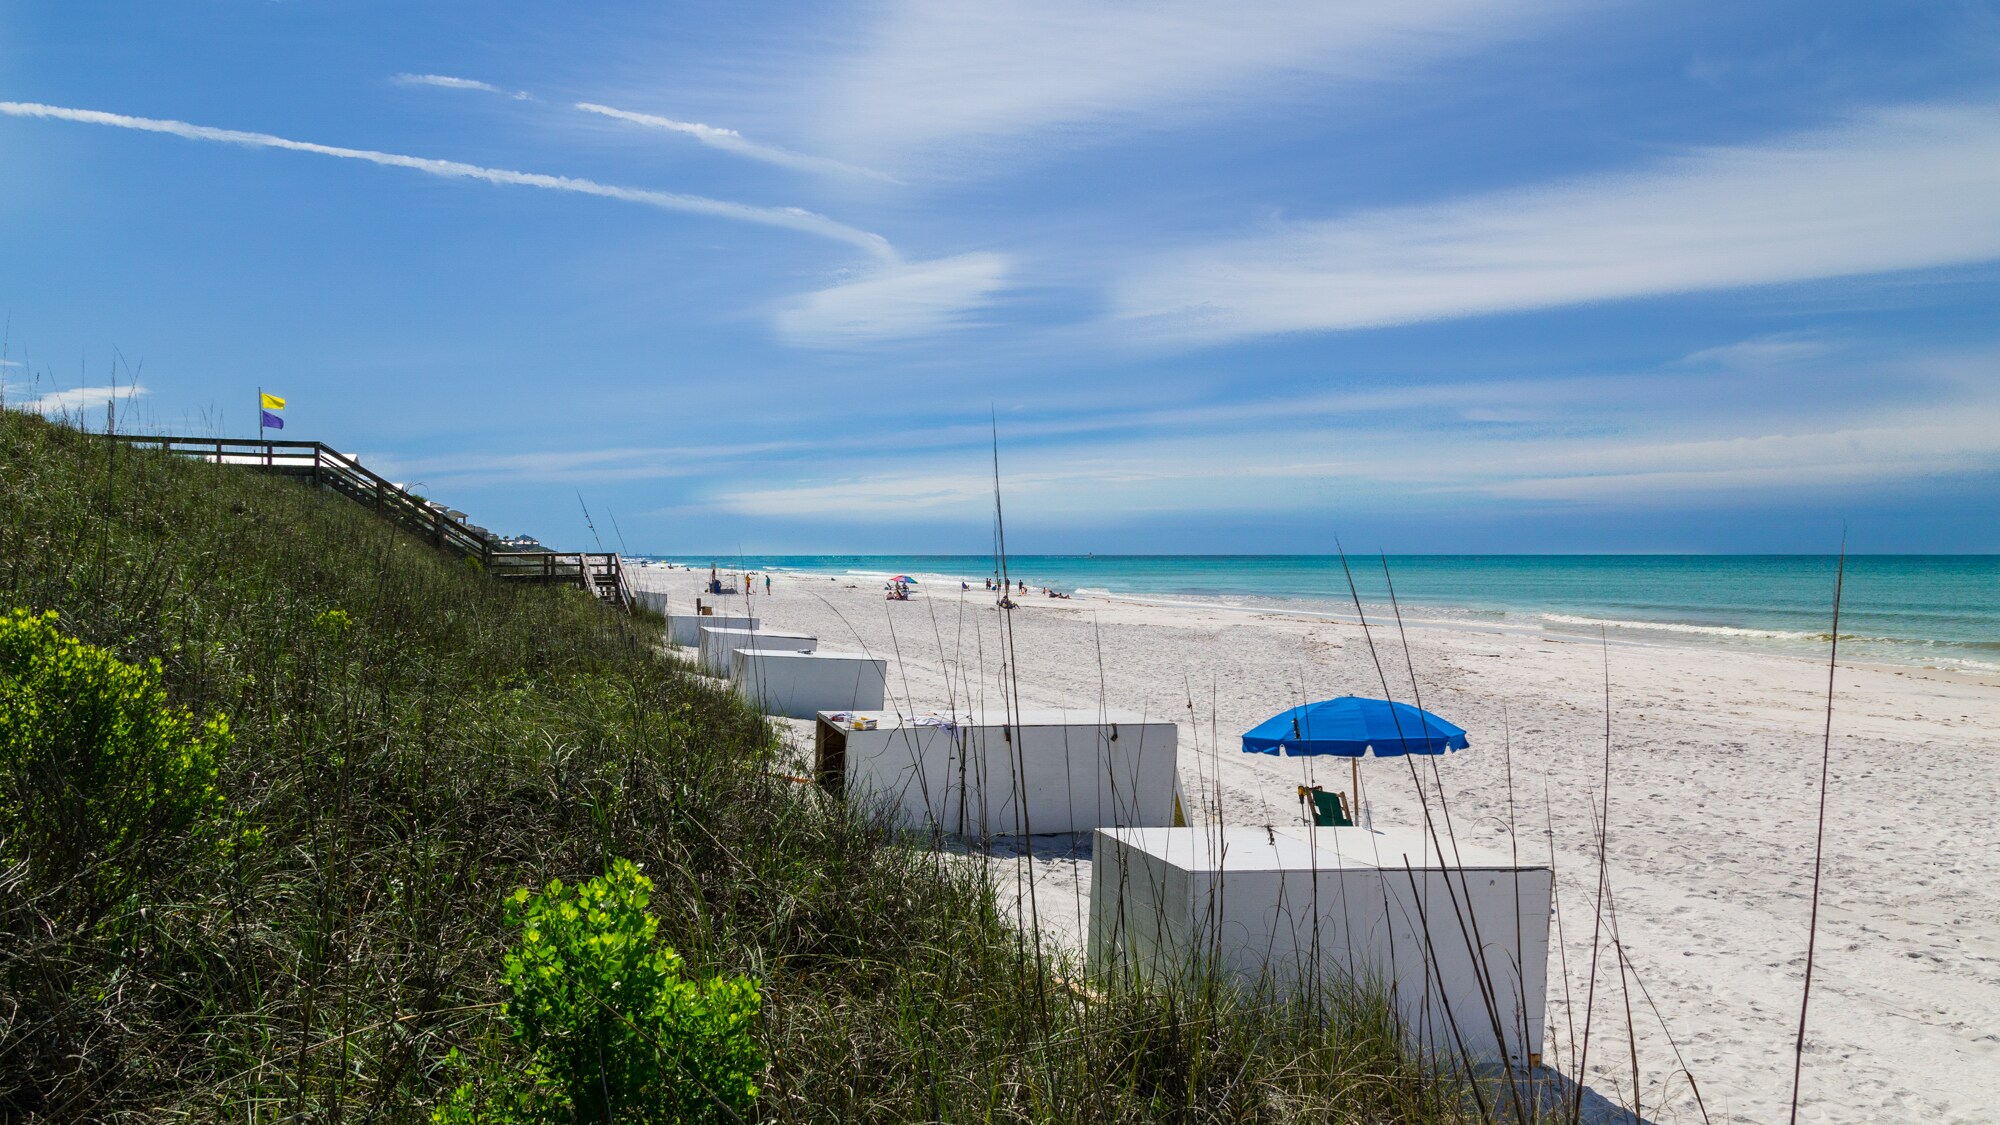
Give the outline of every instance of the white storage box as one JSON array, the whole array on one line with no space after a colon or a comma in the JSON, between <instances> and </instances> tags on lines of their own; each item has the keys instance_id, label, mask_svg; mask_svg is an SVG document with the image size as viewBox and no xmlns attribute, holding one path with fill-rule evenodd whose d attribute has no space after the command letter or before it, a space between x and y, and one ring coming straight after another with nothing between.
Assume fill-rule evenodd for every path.
<instances>
[{"instance_id":1,"label":"white storage box","mask_svg":"<svg viewBox=\"0 0 2000 1125\"><path fill-rule=\"evenodd\" d=\"M876 713L862 716L875 722L874 730L858 730L822 715L816 730L821 782L855 800L879 802L901 826L977 838L1082 831L1105 826L1165 826L1174 824L1177 732L1173 723L1131 713L1080 709L974 713L947 720Z\"/></svg>"},{"instance_id":2,"label":"white storage box","mask_svg":"<svg viewBox=\"0 0 2000 1125\"><path fill-rule=\"evenodd\" d=\"M1538 1066L1543 1046L1553 870L1474 848L1453 849L1453 862L1441 862L1421 831L1344 828L1106 828L1095 835L1088 950L1092 972L1119 978L1141 977L1165 984L1193 980L1205 965L1244 989L1267 987L1279 996L1297 996L1312 988L1378 988L1390 991L1412 1044L1429 1053Z\"/></svg>"},{"instance_id":3,"label":"white storage box","mask_svg":"<svg viewBox=\"0 0 2000 1125\"><path fill-rule=\"evenodd\" d=\"M822 710L859 710L881 708L886 696L886 660L855 653L823 651L798 652L746 647L734 652L730 677L739 693L766 714L809 719Z\"/></svg>"},{"instance_id":4,"label":"white storage box","mask_svg":"<svg viewBox=\"0 0 2000 1125\"><path fill-rule=\"evenodd\" d=\"M740 648L753 648L799 652L811 652L817 647L817 638L812 635L747 628L704 626L699 630L699 660L704 670L716 676L728 677L732 675L732 655Z\"/></svg>"},{"instance_id":5,"label":"white storage box","mask_svg":"<svg viewBox=\"0 0 2000 1125\"><path fill-rule=\"evenodd\" d=\"M699 630L703 628L737 628L756 629L761 622L754 616L721 614L707 615L678 613L667 615L667 636L668 644L679 647L697 647L700 639Z\"/></svg>"}]
</instances>

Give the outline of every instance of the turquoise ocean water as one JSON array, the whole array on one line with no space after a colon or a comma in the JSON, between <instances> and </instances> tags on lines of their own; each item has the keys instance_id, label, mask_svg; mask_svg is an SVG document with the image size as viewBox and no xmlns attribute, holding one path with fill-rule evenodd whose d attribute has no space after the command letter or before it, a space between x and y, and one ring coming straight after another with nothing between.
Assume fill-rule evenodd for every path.
<instances>
[{"instance_id":1,"label":"turquoise ocean water","mask_svg":"<svg viewBox=\"0 0 2000 1125\"><path fill-rule=\"evenodd\" d=\"M1424 556L1388 556L1386 569L1407 620L1475 622L1502 628L1637 641L1724 645L1824 656L1828 640L1837 560L1831 556ZM1842 658L2000 673L2000 556L1875 556L1849 556L1841 622ZM1028 556L1010 557L1009 573L1034 588L1220 602L1250 608L1274 607L1353 618L1355 608L1338 556ZM995 570L987 556L908 555L904 556L758 556L674 558L677 563L873 579L902 572L953 591L962 577L979 593L981 579ZM1389 601L1381 556L1349 556L1356 590L1370 615Z\"/></svg>"}]
</instances>

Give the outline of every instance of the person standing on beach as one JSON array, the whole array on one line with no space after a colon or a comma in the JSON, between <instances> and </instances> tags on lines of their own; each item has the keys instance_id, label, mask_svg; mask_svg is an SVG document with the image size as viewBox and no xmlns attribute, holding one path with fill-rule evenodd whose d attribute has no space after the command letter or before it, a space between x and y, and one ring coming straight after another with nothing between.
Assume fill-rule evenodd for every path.
<instances>
[{"instance_id":1,"label":"person standing on beach","mask_svg":"<svg viewBox=\"0 0 2000 1125\"><path fill-rule=\"evenodd\" d=\"M764 581L765 591L767 595L771 593L772 581L770 574L767 572L764 576Z\"/></svg>"}]
</instances>

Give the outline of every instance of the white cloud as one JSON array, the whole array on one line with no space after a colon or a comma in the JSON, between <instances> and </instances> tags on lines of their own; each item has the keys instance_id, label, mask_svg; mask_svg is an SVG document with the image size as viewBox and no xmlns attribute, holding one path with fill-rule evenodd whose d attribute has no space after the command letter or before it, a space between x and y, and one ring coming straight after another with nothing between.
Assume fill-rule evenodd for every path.
<instances>
[{"instance_id":1,"label":"white cloud","mask_svg":"<svg viewBox=\"0 0 2000 1125\"><path fill-rule=\"evenodd\" d=\"M1580 444L1512 458L1506 466L1515 476L1489 482L1483 490L1498 495L1547 499L1639 499L1659 495L1701 495L1748 490L1813 489L1867 485L1908 478L2000 469L2000 410L1976 407L1967 411L1943 411L1827 430L1631 443Z\"/></svg>"},{"instance_id":2,"label":"white cloud","mask_svg":"<svg viewBox=\"0 0 2000 1125\"><path fill-rule=\"evenodd\" d=\"M1006 5L960 0L892 0L860 51L840 60L823 82L806 85L824 133L862 150L901 151L956 140L1009 138L1055 126L1090 126L1138 119L1167 123L1293 92L1297 78L1363 80L1387 77L1440 56L1484 46L1517 27L1574 4L1527 6L1491 0L1319 0L1245 0L1223 5L1204 0L1160 0L1144 4L1089 3L1082 0L1027 0Z\"/></svg>"},{"instance_id":3,"label":"white cloud","mask_svg":"<svg viewBox=\"0 0 2000 1125\"><path fill-rule=\"evenodd\" d=\"M1701 349L1687 355L1680 361L1682 365L1692 367L1710 367L1733 370L1763 370L1791 365L1823 356L1835 348L1829 340L1793 333L1776 333L1725 345Z\"/></svg>"},{"instance_id":4,"label":"white cloud","mask_svg":"<svg viewBox=\"0 0 2000 1125\"><path fill-rule=\"evenodd\" d=\"M745 422L743 440L703 446L623 447L592 446L584 449L528 451L498 454L459 454L436 458L405 458L392 452L369 455L368 463L384 473L407 479L420 479L433 484L449 481L488 483L498 480L578 481L652 480L696 475L706 472L731 471L737 466L804 448L805 442L755 440L755 425Z\"/></svg>"},{"instance_id":5,"label":"white cloud","mask_svg":"<svg viewBox=\"0 0 2000 1125\"><path fill-rule=\"evenodd\" d=\"M1180 342L1207 342L1278 333L1359 328L1616 299L1968 263L2000 257L2000 106L1972 105L1885 110L1843 126L1762 145L1701 150L1636 173L1583 179L1435 205L1366 212L1331 220L1284 223L1268 234L1193 249L1135 265L1115 286L1114 305L1122 330Z\"/></svg>"},{"instance_id":6,"label":"white cloud","mask_svg":"<svg viewBox=\"0 0 2000 1125\"><path fill-rule=\"evenodd\" d=\"M0 368L17 368L24 365L19 361L0 359Z\"/></svg>"},{"instance_id":7,"label":"white cloud","mask_svg":"<svg viewBox=\"0 0 2000 1125\"><path fill-rule=\"evenodd\" d=\"M2000 471L2000 410L1982 409L1960 416L1909 417L1883 425L1669 439L1535 437L1531 442L1456 432L1425 435L1402 429L1378 437L1312 427L1256 434L1162 440L1147 438L1070 444L1005 458L1003 481L1010 513L1038 519L1199 511L1253 513L1400 508L1440 501L1457 506L1472 498L1649 503L1684 501L1715 503L1737 495L1795 495L1867 488L1945 474ZM980 518L992 508L992 479L972 454L860 465L849 477L723 487L713 501L722 510L757 517L908 521Z\"/></svg>"},{"instance_id":8,"label":"white cloud","mask_svg":"<svg viewBox=\"0 0 2000 1125\"><path fill-rule=\"evenodd\" d=\"M79 387L68 390L48 392L18 404L9 404L14 408L51 417L80 414L103 407L115 400L121 401L148 393L142 385L123 386Z\"/></svg>"},{"instance_id":9,"label":"white cloud","mask_svg":"<svg viewBox=\"0 0 2000 1125\"><path fill-rule=\"evenodd\" d=\"M532 94L525 91L507 91L483 81L443 75L401 73L392 77L391 82L401 86L424 86L454 90L477 91L504 95L520 101L535 100Z\"/></svg>"},{"instance_id":10,"label":"white cloud","mask_svg":"<svg viewBox=\"0 0 2000 1125\"><path fill-rule=\"evenodd\" d=\"M1002 254L979 252L928 261L885 265L855 280L808 294L776 315L777 330L788 340L800 345L833 347L933 334L965 325L972 311L987 303L1006 283L1011 261Z\"/></svg>"},{"instance_id":11,"label":"white cloud","mask_svg":"<svg viewBox=\"0 0 2000 1125\"><path fill-rule=\"evenodd\" d=\"M229 130L186 123L30 103L0 102L0 115L61 120L171 135L188 139L309 153L417 171L433 176L479 180L495 184L532 187L616 199L657 208L795 230L857 246L889 263L899 260L886 238L799 208L758 206L692 195L609 185L585 179L491 168L466 163L296 141L267 134Z\"/></svg>"},{"instance_id":12,"label":"white cloud","mask_svg":"<svg viewBox=\"0 0 2000 1125\"><path fill-rule=\"evenodd\" d=\"M397 85L412 86L419 85L458 90L474 90L499 93L498 87L482 81L442 75L399 73L390 80Z\"/></svg>"},{"instance_id":13,"label":"white cloud","mask_svg":"<svg viewBox=\"0 0 2000 1125\"><path fill-rule=\"evenodd\" d=\"M1950 474L2000 471L2000 351L1940 352L1883 360L1863 350L1813 362L1805 372L1771 377L1781 385L1871 378L1870 394L1844 405L1738 389L1758 375L1687 368L1683 360L1645 372L1448 384L1365 386L1259 400L1157 406L1137 399L1128 406L1002 418L1004 484L1010 512L1038 520L1128 518L1137 513L1220 511L1242 514L1453 508L1513 500L1648 505L1836 495ZM984 520L992 505L987 421L947 421L871 408L831 416L795 437L783 426L713 423L702 442L660 447L591 447L406 461L371 456L377 467L399 478L488 484L504 480L624 481L677 479L698 503L688 510L760 517L899 521Z\"/></svg>"},{"instance_id":14,"label":"white cloud","mask_svg":"<svg viewBox=\"0 0 2000 1125\"><path fill-rule=\"evenodd\" d=\"M1513 500L1651 505L1844 495L1943 476L2000 473L2000 352L1918 355L1888 362L1852 357L1853 369L1878 374L1888 395L1837 409L1822 403L1782 401L1754 409L1689 410L1628 399L1631 377L1449 385L1299 399L1291 414L1273 412L1274 403L1216 407L1209 426L1182 431L1156 424L1160 411L1109 412L1095 428L1002 425L1003 475L1009 511L1031 519L1124 518L1135 513L1213 511L1247 513L1411 510ZM838 455L790 459L802 477L785 481L782 468L722 478L711 502L719 510L760 517L897 520L976 520L990 510L992 483L982 434L960 434L953 443L894 450L877 434ZM1659 402L1714 396L1736 376L1658 376L1644 397ZM1537 422L1532 410L1543 403L1558 408L1555 425L1470 424L1466 419L1496 413L1500 422ZM813 473L812 465L841 465L838 477ZM1843 377L1842 369L1829 367L1814 376Z\"/></svg>"},{"instance_id":15,"label":"white cloud","mask_svg":"<svg viewBox=\"0 0 2000 1125\"><path fill-rule=\"evenodd\" d=\"M735 130L626 110L594 103L580 102L574 106L578 110L654 129L690 136L705 145L750 159L794 170L822 174L862 177L894 182L894 178L880 172L828 158L799 153L773 146L751 141Z\"/></svg>"}]
</instances>

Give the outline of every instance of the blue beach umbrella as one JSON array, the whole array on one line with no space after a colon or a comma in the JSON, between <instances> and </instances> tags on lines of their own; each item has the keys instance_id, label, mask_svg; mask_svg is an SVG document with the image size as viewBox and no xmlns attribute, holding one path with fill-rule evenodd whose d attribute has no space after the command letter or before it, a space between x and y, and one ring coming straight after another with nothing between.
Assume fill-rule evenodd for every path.
<instances>
[{"instance_id":1,"label":"blue beach umbrella","mask_svg":"<svg viewBox=\"0 0 2000 1125\"><path fill-rule=\"evenodd\" d=\"M1340 756L1352 759L1354 790L1348 815L1359 824L1360 801L1359 758L1370 755L1384 757L1412 754L1440 754L1470 746L1463 729L1415 706L1383 700L1354 697L1341 697L1292 708L1263 722L1242 737L1244 752L1291 756ZM1301 801L1312 795L1316 809L1335 797L1300 786ZM1314 819L1316 823L1344 823Z\"/></svg>"},{"instance_id":2,"label":"blue beach umbrella","mask_svg":"<svg viewBox=\"0 0 2000 1125\"><path fill-rule=\"evenodd\" d=\"M1290 756L1399 756L1406 753L1435 754L1469 747L1464 730L1429 712L1404 703L1354 697L1341 697L1291 708L1263 722L1242 737L1243 751Z\"/></svg>"}]
</instances>

